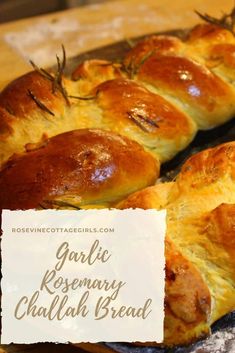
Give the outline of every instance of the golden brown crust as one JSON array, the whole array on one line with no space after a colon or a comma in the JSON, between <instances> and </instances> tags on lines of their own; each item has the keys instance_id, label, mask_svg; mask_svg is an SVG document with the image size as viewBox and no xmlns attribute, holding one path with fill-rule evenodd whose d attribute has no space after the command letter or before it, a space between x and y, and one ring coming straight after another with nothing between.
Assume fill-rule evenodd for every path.
<instances>
[{"instance_id":1,"label":"golden brown crust","mask_svg":"<svg viewBox=\"0 0 235 353\"><path fill-rule=\"evenodd\" d=\"M235 205L221 205L207 212L200 212L195 213L193 209L190 216L190 211L185 217L184 212L180 213L176 204L172 203L169 209L168 220L169 218L168 230L171 235L171 239L174 244L190 262L196 266L203 278L209 288L212 299L212 308L209 319L210 325L227 313L235 309L235 268L234 255L235 251L234 236L235 236L233 216L234 216ZM176 208L176 212L172 212L172 208ZM223 224L220 224L221 220Z\"/></svg>"},{"instance_id":2,"label":"golden brown crust","mask_svg":"<svg viewBox=\"0 0 235 353\"><path fill-rule=\"evenodd\" d=\"M111 80L99 85L95 90L99 93L97 99L86 101L72 99L68 107L63 96L57 91L53 91L52 82L36 72L33 72L23 76L10 84L0 95L0 105L5 113L1 120L2 131L8 131L0 141L1 153L1 161L7 160L14 152L23 152L25 144L40 142L45 134L50 137L62 132L79 128L95 127L108 129L125 135L136 140L142 144L156 156L160 155L161 161L167 161L190 143L196 133L196 127L193 121L178 109L158 95L152 93L134 81L122 79ZM96 80L103 80L100 70L108 74L117 68L106 63L88 63L81 69L86 77L86 69L87 64L88 75L98 70L97 76L79 83L81 91L78 96L94 95L94 91L90 91ZM29 95L29 90L43 104L47 107L48 112L41 108ZM71 89L76 91L75 85ZM16 98L13 102L12 95Z\"/></svg>"},{"instance_id":3,"label":"golden brown crust","mask_svg":"<svg viewBox=\"0 0 235 353\"><path fill-rule=\"evenodd\" d=\"M16 118L28 118L34 111L39 109L39 108L33 99L30 97L29 92L30 90L35 96L35 97L43 103L55 114L63 108L65 103L64 99L61 94L57 91L53 93L52 87L52 83L47 79L35 71L32 71L18 78L10 83L0 94L0 107L6 109L10 114Z\"/></svg>"},{"instance_id":4,"label":"golden brown crust","mask_svg":"<svg viewBox=\"0 0 235 353\"><path fill-rule=\"evenodd\" d=\"M167 182L165 183L160 183L155 185L136 192L132 194L127 198L118 203L116 207L120 209L137 208L141 208L146 210L149 209L159 209L165 208L168 202L168 198L170 193L170 191L174 184L174 182Z\"/></svg>"},{"instance_id":5,"label":"golden brown crust","mask_svg":"<svg viewBox=\"0 0 235 353\"><path fill-rule=\"evenodd\" d=\"M155 55L146 60L140 68L137 77L142 80L156 87L161 92L174 97L180 102L181 101L189 106L184 109L190 112L200 128L209 128L220 124L233 117L235 112L234 99L235 96L233 90L217 76L203 66L190 59L183 57L171 55Z\"/></svg>"},{"instance_id":6,"label":"golden brown crust","mask_svg":"<svg viewBox=\"0 0 235 353\"><path fill-rule=\"evenodd\" d=\"M189 34L187 40L183 42L176 38L168 36L152 36L137 44L127 55L124 61L127 72L142 81L153 86L156 92L164 96L175 104L179 105L181 109L194 119L200 129L208 129L225 122L234 116L234 81L235 77L234 70L234 47L235 43L234 36L227 30L214 25L204 24L195 27Z\"/></svg>"},{"instance_id":7,"label":"golden brown crust","mask_svg":"<svg viewBox=\"0 0 235 353\"><path fill-rule=\"evenodd\" d=\"M154 183L159 171L159 166L152 156L144 151L141 146L136 143L118 135L100 130L85 130L76 130L56 136L46 141L39 148L18 156L14 157L5 164L0 173L0 208L13 209L26 209L38 207L47 200L73 198L77 205L93 202L113 202L138 189Z\"/></svg>"},{"instance_id":8,"label":"golden brown crust","mask_svg":"<svg viewBox=\"0 0 235 353\"><path fill-rule=\"evenodd\" d=\"M192 217L203 217L204 214L211 211L222 203L235 203L235 184L234 180L235 175L234 170L235 148L235 142L231 142L208 149L194 155L187 160L183 166L170 193L168 198L170 217L178 222L181 222L188 219L189 225L192 223Z\"/></svg>"},{"instance_id":9,"label":"golden brown crust","mask_svg":"<svg viewBox=\"0 0 235 353\"><path fill-rule=\"evenodd\" d=\"M25 144L30 143L35 143L40 142L44 135L52 136L68 130L68 124L65 117L70 106L58 89L53 87L53 83L42 75L35 71L33 71L22 76L11 82L0 94L0 165L9 158L12 154L16 153L23 152ZM70 88L70 84L68 80L63 79L65 89ZM74 122L70 118L70 131L74 126Z\"/></svg>"},{"instance_id":10,"label":"golden brown crust","mask_svg":"<svg viewBox=\"0 0 235 353\"><path fill-rule=\"evenodd\" d=\"M25 144L26 152L12 157L0 170L0 208L21 209L44 207L109 207L118 202L117 208L167 208L166 267L166 296L165 345L186 344L209 332L211 323L235 308L235 205L221 204L221 202L235 203L234 163L235 157L235 142L226 144L200 153L190 158L185 164L176 182L161 184L136 192L123 201L119 201L134 191L153 184L159 173L158 154L163 162L170 158L190 142L196 130L192 117L202 129L210 128L229 120L235 114L233 80L235 38L227 31L211 25L200 25L192 31L186 43L169 36L153 36L143 41L130 51L124 61L124 66L101 60L90 60L83 63L75 70L72 77L75 82L65 81L66 88L71 85L72 95L83 97L95 93L88 102L73 98L70 106L58 90L54 91L51 81L35 72L29 73L11 83L0 95L0 161L14 153L22 151ZM113 133L99 130L76 130L58 135L58 133L81 127L97 126L116 131L135 139L157 156L155 160L136 143ZM28 90L49 109L49 113L39 107L29 94ZM130 73L137 82L126 79ZM48 140L47 135L56 136Z\"/></svg>"},{"instance_id":11,"label":"golden brown crust","mask_svg":"<svg viewBox=\"0 0 235 353\"><path fill-rule=\"evenodd\" d=\"M229 312L235 310L235 204L222 204L204 216L199 226L199 235L202 241L201 245L206 249L208 262L208 271L212 278L211 283L208 282L212 295L215 304L214 309L210 318L210 324L211 324Z\"/></svg>"},{"instance_id":12,"label":"golden brown crust","mask_svg":"<svg viewBox=\"0 0 235 353\"><path fill-rule=\"evenodd\" d=\"M222 30L221 35L218 28L201 27L192 32L188 41L184 42L177 38L169 36L152 36L139 43L128 53L123 65L103 60L88 60L79 65L71 77L78 82L63 79L64 84L71 96L78 96L70 99L70 107L58 90L53 90L52 82L36 72L31 72L12 82L0 95L0 109L4 109L4 114L0 112L2 139L0 140L1 162L7 159L15 152L23 152L25 144L40 142L45 134L50 137L60 133L78 128L88 128L92 127L110 129L134 138L158 157L160 155L161 162L171 159L176 153L186 147L192 139L196 131L195 121L199 128L206 129L220 124L231 118L235 114L234 98L235 92L233 88L203 66L186 57L190 52L187 48L202 42L201 46L208 57L205 61L212 65L223 57L224 65L233 65L233 55L231 46L224 48L225 43L220 37L230 38L226 30ZM147 88L144 94L139 82L126 85L120 84L128 74L122 67L131 64L137 67L137 75L134 79L140 79ZM225 75L227 82L233 77L229 70L220 67L214 71L221 76ZM98 84L101 91L98 100L98 107L95 97L91 97L91 93ZM29 95L29 90L43 104L47 107L48 111L43 110ZM213 42L215 52L209 54L208 43L211 35L216 38ZM87 102L78 99L86 97L94 98ZM177 53L186 56L184 57L173 55ZM128 113L134 111L135 118Z\"/></svg>"},{"instance_id":13,"label":"golden brown crust","mask_svg":"<svg viewBox=\"0 0 235 353\"><path fill-rule=\"evenodd\" d=\"M99 85L96 89L98 93L97 101L103 112L105 125L114 130L131 138L144 145L146 149L150 149L152 153L160 156L161 161L165 161L171 158L176 153L187 146L194 136L196 131L196 127L192 120L159 95L152 93L142 86L132 80L121 78L107 81Z\"/></svg>"},{"instance_id":14,"label":"golden brown crust","mask_svg":"<svg viewBox=\"0 0 235 353\"><path fill-rule=\"evenodd\" d=\"M175 250L179 253L178 263L180 267L189 262L191 267L188 273L189 277L179 277L179 286L169 288L170 281L166 281L166 294L172 291L173 295L169 300L166 312L166 321L169 326L169 344L178 342L185 343L208 332L210 325L227 313L235 309L235 175L234 171L235 151L235 142L230 142L198 153L191 157L184 165L177 179L168 188L168 184L158 184L129 196L126 200L122 201L118 206L122 208L138 207L149 208L155 207L157 209L164 207L167 209L167 241L174 245L174 249L171 249L166 257L168 271L178 262L174 255ZM194 312L189 309L185 311L190 316L187 323L187 315L183 318L184 310L181 314L181 307L197 307L195 293L205 294L208 288L210 296L204 296L206 305L204 315L199 321L195 320L195 326L191 326L190 320L194 317L200 316L200 312ZM202 287L197 291L193 281L197 276L194 271L201 275L201 280L196 280L197 284L201 283ZM211 298L212 309L208 311L208 298ZM185 306L181 305L177 295L185 301ZM166 191L163 198L161 191L162 186ZM194 297L194 305L190 304ZM200 299L201 304L205 301Z\"/></svg>"},{"instance_id":15,"label":"golden brown crust","mask_svg":"<svg viewBox=\"0 0 235 353\"><path fill-rule=\"evenodd\" d=\"M168 216L169 222L168 226L172 241L192 263L196 265L209 287L213 301L213 308L210 319L210 324L230 311L234 310L235 306L235 264L234 260L235 252L235 245L234 240L235 232L234 228L235 194L235 142L231 142L200 152L188 159L182 168L174 186L171 190L168 200ZM223 205L223 203L234 204L232 205Z\"/></svg>"},{"instance_id":16,"label":"golden brown crust","mask_svg":"<svg viewBox=\"0 0 235 353\"><path fill-rule=\"evenodd\" d=\"M204 150L196 154L191 157L185 162L177 179L177 186L180 188L181 192L184 192L191 188L195 191L195 190L200 188L204 188L216 182L220 179L227 175L231 178L231 182L235 180L235 142L229 142L215 147Z\"/></svg>"},{"instance_id":17,"label":"golden brown crust","mask_svg":"<svg viewBox=\"0 0 235 353\"><path fill-rule=\"evenodd\" d=\"M121 70L121 65L117 63L114 63L110 61L94 59L90 59L92 60L87 60L82 63L76 68L72 74L72 80L77 81L77 89L80 95L84 96L89 95L92 90L98 85L103 82L116 78L121 78L119 77L125 76Z\"/></svg>"},{"instance_id":18,"label":"golden brown crust","mask_svg":"<svg viewBox=\"0 0 235 353\"><path fill-rule=\"evenodd\" d=\"M98 99L99 104L106 114L112 114L115 118L115 124L125 121L125 126L127 122L130 122L136 125L130 117L131 114L135 115L137 120L138 116L143 118L143 122L140 118L139 124L142 125L142 130L150 133L155 134L167 139L171 139L182 134L182 135L187 136L191 134L191 126L189 118L160 96L152 93L140 85L133 81L125 79L117 79L115 80L107 81L98 86L96 89L99 92Z\"/></svg>"},{"instance_id":19,"label":"golden brown crust","mask_svg":"<svg viewBox=\"0 0 235 353\"><path fill-rule=\"evenodd\" d=\"M0 138L2 139L6 138L13 133L12 124L14 117L5 109L1 107L0 108Z\"/></svg>"},{"instance_id":20,"label":"golden brown crust","mask_svg":"<svg viewBox=\"0 0 235 353\"><path fill-rule=\"evenodd\" d=\"M166 239L165 253L166 261L165 311L164 332L164 344L168 345L187 344L199 337L208 334L210 330L209 319L211 308L211 296L207 285L197 268L187 257L183 256L182 252L174 245L171 239L171 233L168 232ZM154 185L131 195L125 200L119 203L116 207L121 209L132 208L141 208L146 209L153 208L157 209L166 208L168 203L168 197L171 191L174 186L174 182Z\"/></svg>"},{"instance_id":21,"label":"golden brown crust","mask_svg":"<svg viewBox=\"0 0 235 353\"><path fill-rule=\"evenodd\" d=\"M234 40L233 35L232 33L225 29L217 25L209 24L199 24L192 29L189 34L187 40L188 44L199 40L208 41L208 45L216 42L229 42Z\"/></svg>"},{"instance_id":22,"label":"golden brown crust","mask_svg":"<svg viewBox=\"0 0 235 353\"><path fill-rule=\"evenodd\" d=\"M166 264L166 300L164 341L165 345L186 344L210 332L210 325L227 313L235 309L235 205L223 204L214 209L212 204L208 212L195 212L192 197L192 204L184 205L184 192L181 193L181 201L179 205L174 201L170 202L168 197L176 184L173 182L164 186L166 193L161 202L161 184L137 192L117 205L122 209L136 207L145 209L154 207L158 209L163 207L167 208ZM201 209L203 209L205 200L201 199ZM193 193L193 185L190 192ZM184 207L187 211L185 215Z\"/></svg>"},{"instance_id":23,"label":"golden brown crust","mask_svg":"<svg viewBox=\"0 0 235 353\"><path fill-rule=\"evenodd\" d=\"M166 274L165 301L166 305L164 327L164 343L168 345L174 345L187 344L191 342L199 336L202 336L210 332L209 317L211 310L211 296L207 285L203 279L200 273L190 260L186 259L182 254L174 245L173 242L168 239L166 241L165 253L166 259Z\"/></svg>"},{"instance_id":24,"label":"golden brown crust","mask_svg":"<svg viewBox=\"0 0 235 353\"><path fill-rule=\"evenodd\" d=\"M165 250L166 266L165 271L166 275L165 284L165 307L164 330L164 345L168 346L183 345L190 344L198 338L209 334L210 330L209 318L211 310L211 296L208 287L196 267L188 260L177 249L167 236L165 243ZM148 342L147 345L155 346L159 344L153 342ZM138 345L146 345L145 343L138 343Z\"/></svg>"},{"instance_id":25,"label":"golden brown crust","mask_svg":"<svg viewBox=\"0 0 235 353\"><path fill-rule=\"evenodd\" d=\"M217 26L209 24L204 24L195 27L191 32L188 39L186 43L185 51L185 55L193 58L201 63L210 69L223 80L228 84L234 87L234 81L235 77L234 68L235 66L234 61L235 43L235 39L232 33L224 28Z\"/></svg>"},{"instance_id":26,"label":"golden brown crust","mask_svg":"<svg viewBox=\"0 0 235 353\"><path fill-rule=\"evenodd\" d=\"M76 81L80 79L88 79L92 80L96 78L104 77L106 80L121 76L120 65L113 63L110 61L105 60L91 59L92 60L87 60L83 62L73 71L72 76L72 80Z\"/></svg>"},{"instance_id":27,"label":"golden brown crust","mask_svg":"<svg viewBox=\"0 0 235 353\"><path fill-rule=\"evenodd\" d=\"M203 221L205 227L201 226L202 231L203 235L206 231L208 237L215 246L220 252L224 252L226 255L223 260L221 255L220 264L226 268L226 272L233 280L235 282L235 204L222 204L216 208L205 216Z\"/></svg>"},{"instance_id":28,"label":"golden brown crust","mask_svg":"<svg viewBox=\"0 0 235 353\"><path fill-rule=\"evenodd\" d=\"M182 48L183 44L179 38L167 35L154 35L149 37L148 37L138 43L128 52L124 60L124 64L126 69L130 70L133 68L138 67L145 59L154 54L167 54L179 52Z\"/></svg>"},{"instance_id":29,"label":"golden brown crust","mask_svg":"<svg viewBox=\"0 0 235 353\"><path fill-rule=\"evenodd\" d=\"M217 61L217 65L223 63L223 65L227 66L233 69L235 68L235 44L230 44L224 43L226 44L217 44L211 47L210 54L210 59Z\"/></svg>"}]
</instances>

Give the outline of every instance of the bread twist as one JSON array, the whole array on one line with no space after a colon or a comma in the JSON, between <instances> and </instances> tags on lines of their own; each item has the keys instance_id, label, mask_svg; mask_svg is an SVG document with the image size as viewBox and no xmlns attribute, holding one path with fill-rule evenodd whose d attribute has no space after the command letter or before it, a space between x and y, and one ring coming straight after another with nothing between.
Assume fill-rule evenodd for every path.
<instances>
[{"instance_id":1,"label":"bread twist","mask_svg":"<svg viewBox=\"0 0 235 353\"><path fill-rule=\"evenodd\" d=\"M235 309L235 142L230 142L198 153L187 160L177 178L175 182L161 183L143 190L139 191L117 205L118 208L154 208L158 209L167 208L166 267L166 301L165 344L185 344L209 332L212 324L225 314Z\"/></svg>"},{"instance_id":2,"label":"bread twist","mask_svg":"<svg viewBox=\"0 0 235 353\"><path fill-rule=\"evenodd\" d=\"M235 42L233 35L228 31L212 25L202 25L192 30L185 41L169 36L152 36L137 44L126 56L122 64L93 60L82 63L72 74L72 79L64 78L61 71L54 76L44 70L38 69L19 78L8 85L0 94L0 163L6 160L14 153L23 152L27 143L38 143L46 137L51 137L64 132L81 128L100 128L117 132L139 142L161 162L169 160L192 141L198 129L210 129L227 121L235 116L234 63Z\"/></svg>"},{"instance_id":3,"label":"bread twist","mask_svg":"<svg viewBox=\"0 0 235 353\"><path fill-rule=\"evenodd\" d=\"M91 207L106 207L125 197L132 192L154 183L159 172L159 165L153 157L145 151L138 143L111 132L93 129L80 129L58 135L38 145L31 145L31 150L10 160L5 164L0 173L0 209L64 208L70 208L75 209Z\"/></svg>"}]
</instances>

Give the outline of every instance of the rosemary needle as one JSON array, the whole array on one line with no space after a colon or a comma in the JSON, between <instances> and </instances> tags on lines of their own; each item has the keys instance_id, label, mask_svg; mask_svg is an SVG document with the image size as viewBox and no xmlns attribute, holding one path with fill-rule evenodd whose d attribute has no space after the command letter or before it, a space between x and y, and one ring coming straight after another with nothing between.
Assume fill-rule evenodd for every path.
<instances>
[{"instance_id":1,"label":"rosemary needle","mask_svg":"<svg viewBox=\"0 0 235 353\"><path fill-rule=\"evenodd\" d=\"M230 13L221 15L221 18L216 18L207 14L201 14L200 12L196 11L195 12L200 18L208 23L221 27L228 30L229 31L234 35L235 35L234 29L235 23L235 6L234 6Z\"/></svg>"},{"instance_id":2,"label":"rosemary needle","mask_svg":"<svg viewBox=\"0 0 235 353\"><path fill-rule=\"evenodd\" d=\"M39 108L43 110L49 114L53 116L55 115L51 110L34 95L32 91L28 89L28 94L30 97L36 104Z\"/></svg>"}]
</instances>

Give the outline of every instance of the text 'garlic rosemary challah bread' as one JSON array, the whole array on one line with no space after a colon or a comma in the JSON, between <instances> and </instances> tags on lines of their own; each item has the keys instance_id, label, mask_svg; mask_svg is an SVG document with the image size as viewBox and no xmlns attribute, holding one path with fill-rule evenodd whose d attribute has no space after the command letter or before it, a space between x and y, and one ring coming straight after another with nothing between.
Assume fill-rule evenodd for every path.
<instances>
[{"instance_id":1,"label":"text 'garlic rosemary challah bread'","mask_svg":"<svg viewBox=\"0 0 235 353\"><path fill-rule=\"evenodd\" d=\"M65 133L44 141L41 145L30 146L30 151L14 156L3 166L0 172L0 209L26 209L43 207L45 208L70 207L74 208L87 207L92 204L105 207L121 199L134 191L154 183L159 173L159 166L156 160L137 143L114 133L98 130L83 129Z\"/></svg>"},{"instance_id":2,"label":"text 'garlic rosemary challah bread'","mask_svg":"<svg viewBox=\"0 0 235 353\"><path fill-rule=\"evenodd\" d=\"M173 275L166 278L166 306L171 308L166 311L165 328L165 342L170 344L175 342L185 343L204 334L215 321L227 313L235 309L235 142L231 142L198 153L187 160L175 182L160 184L135 193L117 205L118 208L154 208L158 209L167 208L167 242L173 243L177 252L196 269L204 284L209 289L210 301L206 295L204 300L197 302L202 293L198 288L187 285L182 292L180 288L174 287L174 300L168 296L178 277L188 272L188 267L182 263L175 267L175 262L171 260L171 252L166 252L167 272ZM199 314L202 310L200 302L205 304L206 315L198 321L193 315L195 307ZM191 309L184 311L181 304L177 306L176 302L192 300L192 296L194 299L191 303ZM210 311L208 305L211 301Z\"/></svg>"}]
</instances>

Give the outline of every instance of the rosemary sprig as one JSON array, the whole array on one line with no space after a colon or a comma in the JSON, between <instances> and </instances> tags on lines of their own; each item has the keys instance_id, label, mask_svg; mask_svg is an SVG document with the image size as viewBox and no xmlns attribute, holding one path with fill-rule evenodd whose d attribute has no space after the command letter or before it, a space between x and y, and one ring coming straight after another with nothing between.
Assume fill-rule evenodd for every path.
<instances>
[{"instance_id":1,"label":"rosemary sprig","mask_svg":"<svg viewBox=\"0 0 235 353\"><path fill-rule=\"evenodd\" d=\"M51 81L54 81L54 76L52 75L44 69L42 68L40 68L31 60L29 61L35 71L36 71L42 76Z\"/></svg>"},{"instance_id":2,"label":"rosemary sprig","mask_svg":"<svg viewBox=\"0 0 235 353\"><path fill-rule=\"evenodd\" d=\"M122 66L122 70L127 74L130 79L134 79L133 78L136 73L136 68L132 60L131 60L129 64L127 65L123 62Z\"/></svg>"},{"instance_id":3,"label":"rosemary sprig","mask_svg":"<svg viewBox=\"0 0 235 353\"><path fill-rule=\"evenodd\" d=\"M83 100L86 101L91 100L95 100L98 96L100 91L99 90L98 88L95 93L94 91L94 95L88 96L82 96L84 97L80 96L70 95L67 97L79 100Z\"/></svg>"},{"instance_id":4,"label":"rosemary sprig","mask_svg":"<svg viewBox=\"0 0 235 353\"><path fill-rule=\"evenodd\" d=\"M234 35L235 35L234 26L235 28L235 6L234 6L230 13L221 15L221 18L216 18L207 14L201 14L200 12L196 11L195 12L201 19L207 22L223 28L229 31Z\"/></svg>"},{"instance_id":5,"label":"rosemary sprig","mask_svg":"<svg viewBox=\"0 0 235 353\"><path fill-rule=\"evenodd\" d=\"M49 114L53 116L55 115L49 108L36 97L31 90L27 89L29 90L27 91L30 98L35 102L38 107Z\"/></svg>"},{"instance_id":6,"label":"rosemary sprig","mask_svg":"<svg viewBox=\"0 0 235 353\"><path fill-rule=\"evenodd\" d=\"M34 62L30 60L30 63L34 69L36 71L42 76L52 82L52 92L54 95L57 89L62 95L65 100L67 105L70 105L67 92L63 84L63 76L64 70L66 66L66 54L64 46L62 44L62 63L58 55L56 55L57 65L57 69L54 75L53 75L44 69L43 68L39 68Z\"/></svg>"},{"instance_id":7,"label":"rosemary sprig","mask_svg":"<svg viewBox=\"0 0 235 353\"><path fill-rule=\"evenodd\" d=\"M56 57L57 61L57 71L55 77L54 83L54 87L55 91L57 88L61 93L65 100L68 105L70 105L70 103L68 99L68 95L66 90L63 84L62 80L64 71L66 64L66 55L64 46L62 44L62 51L63 55L62 62L61 64L60 59L57 55Z\"/></svg>"},{"instance_id":8,"label":"rosemary sprig","mask_svg":"<svg viewBox=\"0 0 235 353\"><path fill-rule=\"evenodd\" d=\"M131 120L140 128L145 132L149 132L145 125L150 125L152 127L159 128L158 124L154 121L145 116L142 115L134 112L127 112L127 114L130 120Z\"/></svg>"},{"instance_id":9,"label":"rosemary sprig","mask_svg":"<svg viewBox=\"0 0 235 353\"><path fill-rule=\"evenodd\" d=\"M93 96L88 96L84 97L78 96L70 95L67 97L80 100L93 100L97 98L97 95Z\"/></svg>"},{"instance_id":10,"label":"rosemary sprig","mask_svg":"<svg viewBox=\"0 0 235 353\"><path fill-rule=\"evenodd\" d=\"M129 38L125 38L126 43L128 44L131 49L135 46L135 43L133 42L134 41Z\"/></svg>"},{"instance_id":11,"label":"rosemary sprig","mask_svg":"<svg viewBox=\"0 0 235 353\"><path fill-rule=\"evenodd\" d=\"M75 209L80 210L81 208L75 205L65 201L53 200L45 200L40 204L39 205L40 207L44 209L46 209L48 204L48 206L67 207L73 208Z\"/></svg>"},{"instance_id":12,"label":"rosemary sprig","mask_svg":"<svg viewBox=\"0 0 235 353\"><path fill-rule=\"evenodd\" d=\"M123 64L122 69L127 73L130 79L134 79L132 78L137 74L141 67L145 62L148 59L154 54L154 50L150 50L152 51L147 52L141 59L139 63L140 64L135 64L133 60L132 59L127 67L123 62Z\"/></svg>"}]
</instances>

